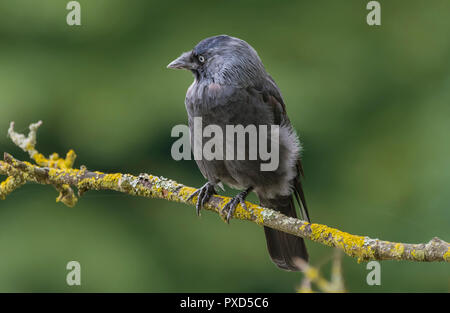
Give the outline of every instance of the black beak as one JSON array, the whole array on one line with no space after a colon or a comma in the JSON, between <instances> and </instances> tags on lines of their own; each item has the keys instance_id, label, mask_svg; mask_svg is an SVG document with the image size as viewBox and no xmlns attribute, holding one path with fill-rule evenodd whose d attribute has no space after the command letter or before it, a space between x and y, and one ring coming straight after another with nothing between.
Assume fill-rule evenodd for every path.
<instances>
[{"instance_id":1,"label":"black beak","mask_svg":"<svg viewBox=\"0 0 450 313\"><path fill-rule=\"evenodd\" d=\"M168 67L166 68L175 69L183 69L192 70L197 68L197 66L195 62L193 62L192 53L191 51L187 51L189 52L185 52L179 57L166 66Z\"/></svg>"}]
</instances>

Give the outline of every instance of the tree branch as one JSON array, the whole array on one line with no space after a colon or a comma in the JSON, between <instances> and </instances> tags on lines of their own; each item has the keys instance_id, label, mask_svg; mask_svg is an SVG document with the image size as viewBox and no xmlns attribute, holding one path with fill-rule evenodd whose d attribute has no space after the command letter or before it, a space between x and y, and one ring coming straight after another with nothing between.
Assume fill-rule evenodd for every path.
<instances>
[{"instance_id":1,"label":"tree branch","mask_svg":"<svg viewBox=\"0 0 450 313\"><path fill-rule=\"evenodd\" d=\"M77 170L73 166L76 156L73 150L69 151L64 159L54 153L47 159L35 149L37 128L43 123L40 122L30 125L30 132L27 137L14 131L13 122L8 131L9 136L15 144L27 152L36 164L18 160L9 154L4 152L4 161L0 161L0 175L9 176L0 185L0 199L5 199L7 195L28 182L32 182L47 185L52 185L60 192L57 200L72 208L77 202L77 197L71 187L76 187L78 191L78 197L88 190L112 190L135 196L150 198L155 198L195 205L197 198L186 200L196 189L178 183L172 180L147 174L134 175L118 173L105 173L87 170L84 166ZM286 216L277 211L246 202L248 212L239 205L234 214L234 218L251 221L259 225L266 226L329 246L338 248L351 257L357 258L358 262L372 260L403 260L425 262L441 261L450 262L450 244L436 237L427 243L413 244L391 242L347 233L325 225L308 222ZM221 215L223 207L231 198L214 195L204 207Z\"/></svg>"}]
</instances>

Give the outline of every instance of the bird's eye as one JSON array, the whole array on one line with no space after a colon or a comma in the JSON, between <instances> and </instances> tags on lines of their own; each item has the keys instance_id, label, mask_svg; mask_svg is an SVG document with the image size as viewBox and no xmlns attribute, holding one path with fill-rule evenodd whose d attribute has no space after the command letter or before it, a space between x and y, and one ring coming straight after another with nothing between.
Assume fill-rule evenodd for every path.
<instances>
[{"instance_id":1,"label":"bird's eye","mask_svg":"<svg viewBox=\"0 0 450 313\"><path fill-rule=\"evenodd\" d=\"M200 55L199 54L198 59L202 64L203 62L204 64L205 60L204 56Z\"/></svg>"}]
</instances>

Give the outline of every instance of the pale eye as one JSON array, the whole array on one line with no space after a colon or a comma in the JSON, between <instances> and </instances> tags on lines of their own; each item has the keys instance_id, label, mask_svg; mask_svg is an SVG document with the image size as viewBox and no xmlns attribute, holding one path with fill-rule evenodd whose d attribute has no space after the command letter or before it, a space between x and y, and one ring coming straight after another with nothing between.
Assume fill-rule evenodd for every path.
<instances>
[{"instance_id":1,"label":"pale eye","mask_svg":"<svg viewBox=\"0 0 450 313\"><path fill-rule=\"evenodd\" d=\"M198 59L202 64L203 62L204 64L205 60L204 56L200 55L199 54Z\"/></svg>"}]
</instances>

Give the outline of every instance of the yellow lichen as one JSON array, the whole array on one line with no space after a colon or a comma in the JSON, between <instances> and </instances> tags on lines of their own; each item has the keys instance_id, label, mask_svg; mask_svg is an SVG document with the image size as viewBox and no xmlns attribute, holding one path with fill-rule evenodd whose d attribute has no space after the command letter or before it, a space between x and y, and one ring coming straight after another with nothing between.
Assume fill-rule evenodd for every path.
<instances>
[{"instance_id":1,"label":"yellow lichen","mask_svg":"<svg viewBox=\"0 0 450 313\"><path fill-rule=\"evenodd\" d=\"M312 267L308 267L306 271L304 273L306 277L312 281L316 280L319 276L319 272L314 268Z\"/></svg>"},{"instance_id":2,"label":"yellow lichen","mask_svg":"<svg viewBox=\"0 0 450 313\"><path fill-rule=\"evenodd\" d=\"M60 156L56 153L51 154L48 159L42 154L37 152L32 153L32 159L40 166L52 168L65 169L71 169L73 166L76 156L75 152L71 149L66 155L65 159L58 157Z\"/></svg>"},{"instance_id":3,"label":"yellow lichen","mask_svg":"<svg viewBox=\"0 0 450 313\"><path fill-rule=\"evenodd\" d=\"M15 188L11 187L14 185L14 177L10 176L6 178L6 180L0 183L0 199L4 200L7 194L8 194Z\"/></svg>"},{"instance_id":4,"label":"yellow lichen","mask_svg":"<svg viewBox=\"0 0 450 313\"><path fill-rule=\"evenodd\" d=\"M56 202L61 202L70 207L74 207L76 204L78 200L76 196L75 196L71 187L67 184L62 184L62 185L57 187L57 188L60 192L59 196L57 197Z\"/></svg>"},{"instance_id":5,"label":"yellow lichen","mask_svg":"<svg viewBox=\"0 0 450 313\"><path fill-rule=\"evenodd\" d=\"M443 255L443 259L448 262L450 262L450 248L448 248L447 252Z\"/></svg>"},{"instance_id":6,"label":"yellow lichen","mask_svg":"<svg viewBox=\"0 0 450 313\"><path fill-rule=\"evenodd\" d=\"M357 257L359 262L364 260L371 259L375 256L370 245L365 245L365 237L361 236L354 235L329 227L325 225L317 224L310 224L311 230L311 234L310 236L312 240L331 246L340 248L347 254L353 257Z\"/></svg>"},{"instance_id":7,"label":"yellow lichen","mask_svg":"<svg viewBox=\"0 0 450 313\"><path fill-rule=\"evenodd\" d=\"M37 153L33 155L33 158L36 163L41 166L47 166L48 162L48 161L45 157L45 156L40 153Z\"/></svg>"},{"instance_id":8,"label":"yellow lichen","mask_svg":"<svg viewBox=\"0 0 450 313\"><path fill-rule=\"evenodd\" d=\"M398 258L401 258L404 252L405 248L405 246L403 244L399 243L397 243L392 250L393 257L394 256Z\"/></svg>"},{"instance_id":9,"label":"yellow lichen","mask_svg":"<svg viewBox=\"0 0 450 313\"><path fill-rule=\"evenodd\" d=\"M76 158L76 154L75 153L72 149L66 154L65 163L66 168L72 168L74 164Z\"/></svg>"},{"instance_id":10,"label":"yellow lichen","mask_svg":"<svg viewBox=\"0 0 450 313\"><path fill-rule=\"evenodd\" d=\"M26 151L30 151L34 150L34 146L35 148L34 144L33 144L30 142L28 142L25 148Z\"/></svg>"},{"instance_id":11,"label":"yellow lichen","mask_svg":"<svg viewBox=\"0 0 450 313\"><path fill-rule=\"evenodd\" d=\"M411 252L411 254L414 258L415 259L419 261L423 261L425 258L425 254L423 250L419 250L413 249Z\"/></svg>"},{"instance_id":12,"label":"yellow lichen","mask_svg":"<svg viewBox=\"0 0 450 313\"><path fill-rule=\"evenodd\" d=\"M301 225L299 229L301 230L299 231L305 232L307 226L311 224L307 222L304 222L303 225Z\"/></svg>"}]
</instances>

